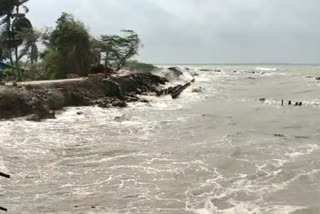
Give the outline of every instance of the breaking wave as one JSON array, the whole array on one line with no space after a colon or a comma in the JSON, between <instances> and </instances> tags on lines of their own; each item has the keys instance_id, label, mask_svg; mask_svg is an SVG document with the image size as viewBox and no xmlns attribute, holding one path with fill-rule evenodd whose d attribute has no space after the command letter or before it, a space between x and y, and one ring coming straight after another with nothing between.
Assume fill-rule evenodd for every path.
<instances>
[{"instance_id":1,"label":"breaking wave","mask_svg":"<svg viewBox=\"0 0 320 214\"><path fill-rule=\"evenodd\" d=\"M167 86L186 82L195 77L195 83L181 94L180 98L173 101L170 96L157 97L143 95L150 103L130 103L129 108L119 109L115 108L103 109L96 107L69 108L57 115L57 119L37 123L18 120L0 122L1 155L0 169L13 175L10 181L1 183L2 196L1 205L9 207L11 213L24 213L26 209L31 213L164 213L227 214L274 214L319 213L320 207L318 198L320 182L320 144L318 82L304 78L308 75L316 76L320 71L316 69L313 74L306 68L298 68L281 67L281 72L287 75L265 75L280 69L264 67L256 68L266 72L244 72L255 71L254 67L219 66L219 73L213 65L210 71L203 71L198 67L178 66L177 71L169 70L167 66L155 72L169 78L171 82ZM302 107L281 107L281 99L304 102Z\"/></svg>"},{"instance_id":2,"label":"breaking wave","mask_svg":"<svg viewBox=\"0 0 320 214\"><path fill-rule=\"evenodd\" d=\"M276 71L280 69L278 68L271 67L273 68L269 67L256 67L256 70L261 71Z\"/></svg>"}]
</instances>

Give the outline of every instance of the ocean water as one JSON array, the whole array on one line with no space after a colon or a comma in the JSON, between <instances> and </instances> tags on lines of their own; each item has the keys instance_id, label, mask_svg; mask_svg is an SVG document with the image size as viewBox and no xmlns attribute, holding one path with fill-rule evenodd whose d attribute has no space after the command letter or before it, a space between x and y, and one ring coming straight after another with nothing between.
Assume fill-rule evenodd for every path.
<instances>
[{"instance_id":1,"label":"ocean water","mask_svg":"<svg viewBox=\"0 0 320 214\"><path fill-rule=\"evenodd\" d=\"M28 122L20 119L0 122L0 171L11 173L12 179L0 179L0 205L8 208L10 213L50 213L157 214L316 214L320 212L320 82L315 79L320 73L320 66L292 65L250 65L246 66L208 65L179 65L184 75L178 79L173 78L171 84L190 80L195 75L196 82L182 94L180 98L173 101L170 96L161 97L147 96L151 103L134 103L124 109L102 109L97 107L69 108L59 113L56 120L47 120L40 123ZM301 107L287 105L289 100L304 103ZM164 65L159 74L165 75L169 72ZM201 89L200 93L191 92L195 89ZM283 98L285 106L280 106ZM265 97L265 102L258 101ZM77 115L80 110L83 114ZM207 71L201 69L212 69Z\"/></svg>"}]
</instances>

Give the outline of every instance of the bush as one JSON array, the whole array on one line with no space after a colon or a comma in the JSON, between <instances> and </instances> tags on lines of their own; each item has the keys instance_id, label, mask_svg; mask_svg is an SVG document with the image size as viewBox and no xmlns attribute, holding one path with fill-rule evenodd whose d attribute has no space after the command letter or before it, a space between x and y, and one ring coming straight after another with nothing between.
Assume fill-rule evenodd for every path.
<instances>
[{"instance_id":1,"label":"bush","mask_svg":"<svg viewBox=\"0 0 320 214\"><path fill-rule=\"evenodd\" d=\"M41 80L50 79L50 73L49 73L43 68L43 64L42 62L38 62L36 63L27 65L28 69L27 71L24 71L23 75L24 79L29 81L34 80Z\"/></svg>"},{"instance_id":2,"label":"bush","mask_svg":"<svg viewBox=\"0 0 320 214\"><path fill-rule=\"evenodd\" d=\"M126 68L133 71L148 72L149 72L157 68L157 67L151 64L143 63L137 61L137 60L133 60L128 62L127 61Z\"/></svg>"},{"instance_id":3,"label":"bush","mask_svg":"<svg viewBox=\"0 0 320 214\"><path fill-rule=\"evenodd\" d=\"M15 70L11 68L6 68L3 73L2 77L6 79L7 80L14 80L16 76Z\"/></svg>"}]
</instances>

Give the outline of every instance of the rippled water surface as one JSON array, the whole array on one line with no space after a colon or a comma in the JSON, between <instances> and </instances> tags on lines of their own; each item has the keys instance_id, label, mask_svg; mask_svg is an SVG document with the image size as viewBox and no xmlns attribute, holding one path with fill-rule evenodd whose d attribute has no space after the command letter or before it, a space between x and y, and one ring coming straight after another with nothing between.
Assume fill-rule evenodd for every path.
<instances>
[{"instance_id":1,"label":"rippled water surface","mask_svg":"<svg viewBox=\"0 0 320 214\"><path fill-rule=\"evenodd\" d=\"M59 114L57 119L37 123L20 120L0 122L0 135L1 147L0 170L12 174L11 180L1 179L0 205L8 208L11 213L125 213L222 214L226 213L245 214L251 213L300 214L320 214L320 96L320 81L314 80L320 73L320 66L188 66L191 70L184 70L187 77L189 72L198 73L195 84L184 92L179 100L172 101L170 97L148 97L150 104L136 103L125 109L101 109L97 107L70 108ZM303 102L303 107L287 106L289 100ZM200 68L222 69L222 72L200 71ZM192 93L192 89L202 87L202 93ZM260 102L259 98L266 98L266 102ZM281 98L285 104L281 107ZM79 110L84 114L78 115Z\"/></svg>"}]
</instances>

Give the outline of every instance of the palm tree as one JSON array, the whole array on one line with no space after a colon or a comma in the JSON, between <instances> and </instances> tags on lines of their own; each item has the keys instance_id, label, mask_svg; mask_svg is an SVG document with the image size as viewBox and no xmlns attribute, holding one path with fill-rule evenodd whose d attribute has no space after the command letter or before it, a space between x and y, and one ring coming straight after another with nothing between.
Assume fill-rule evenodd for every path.
<instances>
[{"instance_id":1,"label":"palm tree","mask_svg":"<svg viewBox=\"0 0 320 214\"><path fill-rule=\"evenodd\" d=\"M28 8L24 4L30 0L2 0L0 7L0 25L2 25L3 32L2 33L2 37L6 38L3 46L8 50L10 62L12 67L14 66L12 54L12 49L14 49L15 55L15 68L17 73L17 77L18 81L21 81L21 72L19 67L19 63L18 48L24 41L16 38L17 33L24 28L32 28L31 22L24 16L28 12ZM20 13L20 7L24 8L24 13Z\"/></svg>"},{"instance_id":2,"label":"palm tree","mask_svg":"<svg viewBox=\"0 0 320 214\"><path fill-rule=\"evenodd\" d=\"M9 57L12 68L13 66L13 62L11 49L12 45L11 22L11 20L15 5L13 0L3 0L0 6L0 25L2 25L2 38L3 50L4 48L8 50L9 50Z\"/></svg>"},{"instance_id":3,"label":"palm tree","mask_svg":"<svg viewBox=\"0 0 320 214\"><path fill-rule=\"evenodd\" d=\"M29 10L24 4L30 0L14 0L15 8L15 12L13 15L14 19L12 24L12 28L13 38L15 42L14 46L15 56L15 66L17 71L17 75L18 81L22 80L21 72L19 64L19 60L18 47L23 44L23 38L18 38L18 33L26 29L32 29L32 25L30 21L25 17L25 12L26 14ZM20 13L20 7L24 8L24 13Z\"/></svg>"},{"instance_id":4,"label":"palm tree","mask_svg":"<svg viewBox=\"0 0 320 214\"><path fill-rule=\"evenodd\" d=\"M39 52L37 44L41 40L42 36L42 33L33 29L31 29L25 28L18 33L17 38L23 40L23 44L18 57L19 60L25 56L27 56L27 64L29 61L31 65L32 65L38 61L39 56Z\"/></svg>"}]
</instances>

